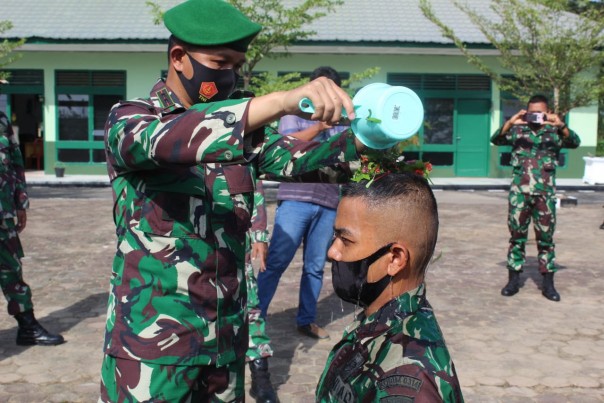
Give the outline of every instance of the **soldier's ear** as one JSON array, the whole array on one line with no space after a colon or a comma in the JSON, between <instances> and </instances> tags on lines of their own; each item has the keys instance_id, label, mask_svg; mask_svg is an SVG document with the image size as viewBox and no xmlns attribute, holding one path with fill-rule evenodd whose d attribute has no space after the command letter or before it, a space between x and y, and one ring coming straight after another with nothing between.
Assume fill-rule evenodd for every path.
<instances>
[{"instance_id":1,"label":"soldier's ear","mask_svg":"<svg viewBox=\"0 0 604 403\"><path fill-rule=\"evenodd\" d=\"M184 60L186 55L186 51L183 47L179 45L175 45L170 49L169 56L170 63L176 71L182 72L184 68Z\"/></svg>"},{"instance_id":2,"label":"soldier's ear","mask_svg":"<svg viewBox=\"0 0 604 403\"><path fill-rule=\"evenodd\" d=\"M405 245L398 243L394 243L391 247L391 255L387 270L388 275L393 276L397 275L397 274L406 270L409 272L410 262L409 253L409 249Z\"/></svg>"}]
</instances>

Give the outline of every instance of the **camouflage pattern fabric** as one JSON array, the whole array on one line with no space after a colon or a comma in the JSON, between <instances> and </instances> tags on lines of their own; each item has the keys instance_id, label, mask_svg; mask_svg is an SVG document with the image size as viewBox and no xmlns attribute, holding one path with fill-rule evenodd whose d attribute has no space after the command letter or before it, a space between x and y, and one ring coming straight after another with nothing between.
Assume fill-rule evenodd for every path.
<instances>
[{"instance_id":1,"label":"camouflage pattern fabric","mask_svg":"<svg viewBox=\"0 0 604 403\"><path fill-rule=\"evenodd\" d=\"M151 97L118 103L110 112L105 131L108 169L115 197L114 217L116 226L117 249L113 264L104 349L107 355L155 364L174 365L215 365L219 367L244 358L248 345L248 329L246 317L245 255L253 205L255 179L301 180L301 175L329 165L335 168L323 170L321 177L336 181L346 181L350 172L338 165L357 158L353 135L350 130L323 143L305 142L282 136L269 128L244 133L249 99L200 104L185 109L161 79L151 91Z\"/></svg>"},{"instance_id":2,"label":"camouflage pattern fabric","mask_svg":"<svg viewBox=\"0 0 604 403\"><path fill-rule=\"evenodd\" d=\"M8 314L13 315L33 309L31 288L23 281L21 259L24 255L16 228L16 222L17 210L23 210L29 207L29 200L27 195L23 160L16 137L8 118L4 113L0 111L0 285L8 304Z\"/></svg>"},{"instance_id":3,"label":"camouflage pattern fabric","mask_svg":"<svg viewBox=\"0 0 604 403\"><path fill-rule=\"evenodd\" d=\"M555 245L553 239L556 221L555 212L555 177L560 148L577 148L580 144L580 139L574 131L569 130L569 136L563 138L555 126L545 125L535 130L527 125L515 125L506 133L501 134L501 129L497 130L491 138L491 142L496 145L508 145L513 147L511 162L513 174L509 195L508 227L511 234L507 260L507 269L517 271L521 271L525 262L525 249L530 221L533 220L537 242L539 266L540 273L555 272Z\"/></svg>"},{"instance_id":4,"label":"camouflage pattern fabric","mask_svg":"<svg viewBox=\"0 0 604 403\"><path fill-rule=\"evenodd\" d=\"M273 351L270 345L270 339L266 333L265 319L262 318L259 303L257 282L253 267L251 262L250 249L248 248L246 255L245 275L247 290L247 304L249 327L249 342L248 349L246 353L246 361L249 362L261 358L265 358L273 356ZM269 233L267 229L267 217L264 193L262 182L258 180L254 197L254 207L252 217L252 225L249 234L248 242L253 243L260 242L269 244Z\"/></svg>"},{"instance_id":5,"label":"camouflage pattern fabric","mask_svg":"<svg viewBox=\"0 0 604 403\"><path fill-rule=\"evenodd\" d=\"M242 375L244 371L244 363L237 361L222 367L208 366L175 366L147 363L128 359L116 358L106 355L102 364L102 372L101 395L98 402L130 402L169 403L212 402L243 402L245 398L244 379Z\"/></svg>"},{"instance_id":6,"label":"camouflage pattern fabric","mask_svg":"<svg viewBox=\"0 0 604 403\"><path fill-rule=\"evenodd\" d=\"M411 402L415 400L425 402L463 402L461 390L454 366L433 312L425 296L425 285L421 284L418 288L403 294L390 302L368 317L363 315L345 331L343 338L331 351L316 391L316 401L321 402Z\"/></svg>"},{"instance_id":7,"label":"camouflage pattern fabric","mask_svg":"<svg viewBox=\"0 0 604 403\"><path fill-rule=\"evenodd\" d=\"M529 194L509 192L509 201L508 227L511 234L507 265L509 270L521 271L525 261L525 248L530 223L532 218L534 224L538 253L539 271L543 274L557 271L555 264L555 245L553 240L556 218L556 198L541 194Z\"/></svg>"}]
</instances>

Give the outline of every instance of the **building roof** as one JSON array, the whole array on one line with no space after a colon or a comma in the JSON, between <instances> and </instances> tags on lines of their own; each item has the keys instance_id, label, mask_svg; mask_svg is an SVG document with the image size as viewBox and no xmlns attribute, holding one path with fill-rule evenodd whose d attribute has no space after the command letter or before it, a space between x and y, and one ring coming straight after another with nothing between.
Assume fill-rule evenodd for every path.
<instances>
[{"instance_id":1,"label":"building roof","mask_svg":"<svg viewBox=\"0 0 604 403\"><path fill-rule=\"evenodd\" d=\"M4 2L0 19L11 21L14 27L1 35L6 38L28 38L28 43L57 43L90 41L99 42L164 42L170 34L163 25L154 25L152 10L143 0L9 0ZM419 7L419 0L346 0L335 11L311 24L309 28L317 33L306 42L314 43L337 42L352 45L356 43L373 43L452 44L449 40L443 38L438 28L424 17ZM453 0L431 0L436 15L453 28L464 42L476 44L487 44L486 40L480 31L470 23L469 18L453 5ZM465 0L480 13L491 13L488 0ZM180 2L179 0L156 0L158 4L165 10ZM296 0L283 0L292 5Z\"/></svg>"}]
</instances>

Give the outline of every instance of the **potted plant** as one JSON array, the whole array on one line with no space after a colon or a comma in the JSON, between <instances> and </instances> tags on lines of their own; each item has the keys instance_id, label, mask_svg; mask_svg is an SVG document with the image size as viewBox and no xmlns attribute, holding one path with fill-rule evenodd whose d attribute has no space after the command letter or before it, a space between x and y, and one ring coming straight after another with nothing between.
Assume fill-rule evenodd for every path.
<instances>
[{"instance_id":1,"label":"potted plant","mask_svg":"<svg viewBox=\"0 0 604 403\"><path fill-rule=\"evenodd\" d=\"M59 178L64 176L65 170L65 165L64 163L60 161L56 161L54 167L56 177L58 177Z\"/></svg>"}]
</instances>

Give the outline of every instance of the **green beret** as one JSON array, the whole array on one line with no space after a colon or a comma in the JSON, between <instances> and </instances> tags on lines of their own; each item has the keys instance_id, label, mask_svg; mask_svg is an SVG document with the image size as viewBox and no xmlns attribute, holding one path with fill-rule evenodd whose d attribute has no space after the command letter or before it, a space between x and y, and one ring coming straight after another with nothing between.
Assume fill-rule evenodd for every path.
<instances>
[{"instance_id":1,"label":"green beret","mask_svg":"<svg viewBox=\"0 0 604 403\"><path fill-rule=\"evenodd\" d=\"M193 45L204 46L224 46L245 53L249 44L262 28L262 26L250 20L236 8L223 0L188 0L166 11L164 18L165 25L172 34L180 40Z\"/></svg>"}]
</instances>

